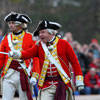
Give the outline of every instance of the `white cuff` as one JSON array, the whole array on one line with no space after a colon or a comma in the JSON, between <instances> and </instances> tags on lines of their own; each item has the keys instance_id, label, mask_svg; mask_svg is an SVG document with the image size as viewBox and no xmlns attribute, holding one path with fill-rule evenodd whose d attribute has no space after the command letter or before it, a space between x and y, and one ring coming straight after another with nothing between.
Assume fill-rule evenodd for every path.
<instances>
[{"instance_id":1,"label":"white cuff","mask_svg":"<svg viewBox=\"0 0 100 100\"><path fill-rule=\"evenodd\" d=\"M84 76L76 76L76 87L80 86L84 86L83 77Z\"/></svg>"}]
</instances>

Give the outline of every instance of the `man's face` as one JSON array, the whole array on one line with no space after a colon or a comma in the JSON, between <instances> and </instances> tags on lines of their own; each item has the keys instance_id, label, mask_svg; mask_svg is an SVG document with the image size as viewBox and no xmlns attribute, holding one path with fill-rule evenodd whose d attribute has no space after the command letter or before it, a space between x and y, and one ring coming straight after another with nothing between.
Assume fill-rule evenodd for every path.
<instances>
[{"instance_id":1,"label":"man's face","mask_svg":"<svg viewBox=\"0 0 100 100\"><path fill-rule=\"evenodd\" d=\"M40 40L45 43L46 43L52 39L53 37L53 35L49 34L47 29L42 29L44 30L40 30L39 33Z\"/></svg>"},{"instance_id":2,"label":"man's face","mask_svg":"<svg viewBox=\"0 0 100 100\"><path fill-rule=\"evenodd\" d=\"M95 68L91 68L90 70L90 74L93 78L96 74L96 69Z\"/></svg>"},{"instance_id":3,"label":"man's face","mask_svg":"<svg viewBox=\"0 0 100 100\"><path fill-rule=\"evenodd\" d=\"M10 29L10 31L17 33L20 29L21 31L21 27L20 26L15 24L15 21L12 21L8 22L8 25Z\"/></svg>"}]
</instances>

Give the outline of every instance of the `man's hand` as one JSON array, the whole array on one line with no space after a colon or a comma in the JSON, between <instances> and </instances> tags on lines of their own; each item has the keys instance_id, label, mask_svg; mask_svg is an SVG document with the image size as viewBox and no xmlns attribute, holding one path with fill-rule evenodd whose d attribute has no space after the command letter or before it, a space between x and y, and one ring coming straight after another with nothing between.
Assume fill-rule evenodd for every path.
<instances>
[{"instance_id":1,"label":"man's hand","mask_svg":"<svg viewBox=\"0 0 100 100\"><path fill-rule=\"evenodd\" d=\"M78 86L78 91L80 91L84 89L84 85L80 85L82 86Z\"/></svg>"},{"instance_id":2,"label":"man's hand","mask_svg":"<svg viewBox=\"0 0 100 100\"><path fill-rule=\"evenodd\" d=\"M13 57L15 59L19 59L21 56L21 52L18 50L14 50L9 52L9 57Z\"/></svg>"},{"instance_id":3,"label":"man's hand","mask_svg":"<svg viewBox=\"0 0 100 100\"><path fill-rule=\"evenodd\" d=\"M33 77L31 77L30 82L32 86L35 86L37 82L37 79Z\"/></svg>"}]
</instances>

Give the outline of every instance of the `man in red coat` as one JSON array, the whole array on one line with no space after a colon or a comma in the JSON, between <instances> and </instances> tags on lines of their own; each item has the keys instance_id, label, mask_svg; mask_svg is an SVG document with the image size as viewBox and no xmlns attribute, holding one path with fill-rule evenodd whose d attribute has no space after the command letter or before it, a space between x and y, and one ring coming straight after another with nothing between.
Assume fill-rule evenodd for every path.
<instances>
[{"instance_id":1,"label":"man in red coat","mask_svg":"<svg viewBox=\"0 0 100 100\"><path fill-rule=\"evenodd\" d=\"M73 69L76 76L76 86L77 86L79 91L84 88L83 77L81 69L79 63L75 54L72 48L68 42L64 40L60 39L56 36L57 31L55 31L61 27L61 26L59 23L47 21L45 20L43 21L41 21L38 26L34 33L35 37L37 35L39 35L40 39L40 42L38 43L30 49L26 50L21 52L17 50L16 51L12 51L9 53L11 57L25 59L33 57L39 57L40 65L40 69L41 73L39 79L38 85L40 88L39 100L73 100L72 92L71 79L69 65L69 61L72 65Z\"/></svg>"},{"instance_id":2,"label":"man in red coat","mask_svg":"<svg viewBox=\"0 0 100 100\"><path fill-rule=\"evenodd\" d=\"M90 94L100 94L100 86L99 77L96 72L96 69L94 68L90 68L89 72L85 75L85 80L84 78L85 86L85 94L89 95Z\"/></svg>"},{"instance_id":3,"label":"man in red coat","mask_svg":"<svg viewBox=\"0 0 100 100\"><path fill-rule=\"evenodd\" d=\"M39 72L39 62L38 58L33 58L33 66L31 66L32 59L30 59L23 61L23 63L18 62L17 60L12 58L7 55L3 54L0 53L0 69L2 68L1 76L3 84L3 100L13 100L16 89L19 93L19 96L21 100L32 100L32 97L30 89L28 80L28 76L31 77L30 82L33 85L37 84L36 83L36 77L38 80ZM27 25L27 23L31 23L31 20L27 15L13 12L12 12L6 16L4 20L6 21L9 27L11 32L7 34L6 34L1 43L0 48L0 52L8 52L12 50L26 50L32 47L36 42L32 40L32 34L26 31Z\"/></svg>"}]
</instances>

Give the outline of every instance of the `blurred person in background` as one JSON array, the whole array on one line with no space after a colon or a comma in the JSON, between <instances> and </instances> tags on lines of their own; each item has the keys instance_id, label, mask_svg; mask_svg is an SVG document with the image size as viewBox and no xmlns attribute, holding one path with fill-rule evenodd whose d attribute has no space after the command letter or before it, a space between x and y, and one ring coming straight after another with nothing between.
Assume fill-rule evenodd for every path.
<instances>
[{"instance_id":1,"label":"blurred person in background","mask_svg":"<svg viewBox=\"0 0 100 100\"><path fill-rule=\"evenodd\" d=\"M70 44L71 45L72 45L73 39L72 33L70 32L66 32L63 38L65 40L69 42Z\"/></svg>"},{"instance_id":2,"label":"blurred person in background","mask_svg":"<svg viewBox=\"0 0 100 100\"><path fill-rule=\"evenodd\" d=\"M92 39L90 44L89 45L89 51L91 49L93 52L93 56L94 60L96 57L97 59L100 58L100 48L97 40L96 39Z\"/></svg>"},{"instance_id":3,"label":"blurred person in background","mask_svg":"<svg viewBox=\"0 0 100 100\"><path fill-rule=\"evenodd\" d=\"M22 100L33 100L32 97L30 85L34 85L33 86L36 84L39 74L39 62L38 58L29 59L22 62L21 63L17 60L12 58L7 55L3 54L0 53L0 70L3 67L1 74L2 81L3 87L3 93L2 100L13 100L15 93L16 89L17 90L19 94L19 98ZM32 47L36 43L32 38L32 34L29 32L27 32L27 24L32 22L30 18L25 14L15 13L16 12L11 12L6 16L4 20L6 21L10 30L10 32L4 36L4 37L1 43L0 47L0 51L2 52L6 52L6 53L10 51L11 50L25 50ZM34 63L32 67L31 68L32 59ZM30 81L29 79L30 76Z\"/></svg>"},{"instance_id":4,"label":"blurred person in background","mask_svg":"<svg viewBox=\"0 0 100 100\"><path fill-rule=\"evenodd\" d=\"M97 69L100 65L100 59L93 59L89 65L87 66L92 67Z\"/></svg>"},{"instance_id":5,"label":"blurred person in background","mask_svg":"<svg viewBox=\"0 0 100 100\"><path fill-rule=\"evenodd\" d=\"M88 61L88 65L92 62L94 58L93 55L93 50L89 49L91 50L88 50L87 55L86 55L88 60L86 61Z\"/></svg>"},{"instance_id":6,"label":"blurred person in background","mask_svg":"<svg viewBox=\"0 0 100 100\"><path fill-rule=\"evenodd\" d=\"M2 29L0 29L0 44L3 36L3 34Z\"/></svg>"},{"instance_id":7,"label":"blurred person in background","mask_svg":"<svg viewBox=\"0 0 100 100\"><path fill-rule=\"evenodd\" d=\"M73 48L76 55L80 64L83 74L84 76L88 68L88 64L86 55L82 52L81 48L81 44L80 46L79 42L75 41L72 43L72 48Z\"/></svg>"},{"instance_id":8,"label":"blurred person in background","mask_svg":"<svg viewBox=\"0 0 100 100\"><path fill-rule=\"evenodd\" d=\"M90 94L100 94L100 88L99 77L96 72L96 69L94 68L90 68L89 72L85 75L85 80L84 78L85 84L85 94L89 95Z\"/></svg>"},{"instance_id":9,"label":"blurred person in background","mask_svg":"<svg viewBox=\"0 0 100 100\"><path fill-rule=\"evenodd\" d=\"M100 79L100 59L94 59L89 65L90 68L96 68L97 72L97 73Z\"/></svg>"},{"instance_id":10,"label":"blurred person in background","mask_svg":"<svg viewBox=\"0 0 100 100\"><path fill-rule=\"evenodd\" d=\"M81 52L85 54L86 56L88 52L88 45L87 44L83 44L81 47Z\"/></svg>"}]
</instances>

